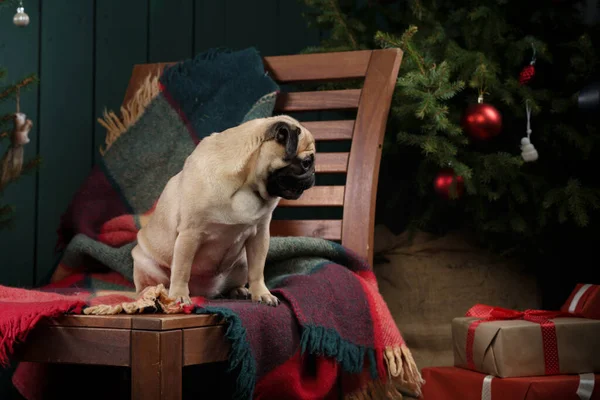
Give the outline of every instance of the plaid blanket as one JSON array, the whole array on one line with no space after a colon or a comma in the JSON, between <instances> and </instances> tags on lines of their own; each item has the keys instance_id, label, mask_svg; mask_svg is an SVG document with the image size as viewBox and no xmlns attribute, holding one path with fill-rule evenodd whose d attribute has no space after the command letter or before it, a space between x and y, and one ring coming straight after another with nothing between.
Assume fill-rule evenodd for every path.
<instances>
[{"instance_id":1,"label":"plaid blanket","mask_svg":"<svg viewBox=\"0 0 600 400\"><path fill-rule=\"evenodd\" d=\"M397 389L418 397L422 380L414 361L379 292L374 274L363 260L336 243L314 238L271 238L265 273L266 284L281 301L281 306L271 307L242 300L192 298L194 307L178 308L155 287L150 297L138 298L133 294L131 250L135 244L137 232L147 219L166 181L180 169L185 159L201 138L252 118L271 115L278 87L264 72L261 58L253 48L238 52L211 51L171 67L157 77L150 77L118 117L106 112L102 122L107 128L107 144L101 164L93 171L74 198L61 223L59 248L64 252L49 285L37 291L0 287L0 361L9 362L15 345L25 338L42 316L52 316L67 312L90 313L137 312L148 307L164 312L184 312L220 314L228 324L226 336L230 341L229 371L236 376L235 398L288 399L369 398L402 398ZM17 365L12 381L27 398L34 399L32 376L32 365Z\"/></svg>"}]
</instances>

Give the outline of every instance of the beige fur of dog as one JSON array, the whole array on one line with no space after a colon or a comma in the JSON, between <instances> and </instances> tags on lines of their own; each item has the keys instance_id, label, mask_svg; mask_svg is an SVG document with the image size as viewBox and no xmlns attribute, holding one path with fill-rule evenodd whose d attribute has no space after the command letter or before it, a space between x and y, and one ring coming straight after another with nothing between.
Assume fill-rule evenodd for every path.
<instances>
[{"instance_id":1,"label":"beige fur of dog","mask_svg":"<svg viewBox=\"0 0 600 400\"><path fill-rule=\"evenodd\" d=\"M280 301L266 288L263 271L270 240L269 227L274 209L281 198L296 199L315 182L314 164L315 144L312 134L296 120L287 115L252 120L204 138L186 160L182 170L167 183L152 214L137 234L138 243L132 251L134 262L134 281L138 294L146 287L161 284L169 288L169 295L183 303L190 304L190 296L203 296L209 298L220 296L250 298L254 301L276 306Z\"/></svg>"}]
</instances>

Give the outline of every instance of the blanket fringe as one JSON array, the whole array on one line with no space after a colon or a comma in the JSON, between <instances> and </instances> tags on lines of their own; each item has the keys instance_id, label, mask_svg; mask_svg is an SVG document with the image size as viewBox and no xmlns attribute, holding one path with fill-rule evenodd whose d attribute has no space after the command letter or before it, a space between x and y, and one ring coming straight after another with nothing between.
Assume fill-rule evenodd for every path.
<instances>
[{"instance_id":1,"label":"blanket fringe","mask_svg":"<svg viewBox=\"0 0 600 400\"><path fill-rule=\"evenodd\" d=\"M160 76L160 69L157 74L148 74L141 86L130 101L124 106L120 107L121 116L116 115L116 112L104 110L103 117L96 120L107 130L105 142L106 146L104 149L100 148L101 155L104 155L111 145L139 119L150 102L159 94L160 90L159 80Z\"/></svg>"},{"instance_id":2,"label":"blanket fringe","mask_svg":"<svg viewBox=\"0 0 600 400\"><path fill-rule=\"evenodd\" d=\"M239 317L230 309L218 307L206 307L196 309L196 314L216 314L223 318L227 323L227 328L225 333L225 337L231 345L230 351L228 357L228 366L227 371L230 373L237 369L238 372L236 379L236 389L233 396L234 400L241 400L253 398L256 382L257 367L249 344L246 335L246 330Z\"/></svg>"},{"instance_id":3,"label":"blanket fringe","mask_svg":"<svg viewBox=\"0 0 600 400\"><path fill-rule=\"evenodd\" d=\"M398 346L391 346L386 348L384 354L384 359L386 363L390 380L403 392L411 393L415 397L421 397L421 387L425 382L423 379L410 350L405 344Z\"/></svg>"},{"instance_id":4,"label":"blanket fringe","mask_svg":"<svg viewBox=\"0 0 600 400\"><path fill-rule=\"evenodd\" d=\"M300 340L301 353L321 354L327 357L333 357L339 362L343 370L349 373L360 373L363 369L367 357L375 361L374 350L352 343L341 338L337 331L319 326L307 325L303 329ZM371 374L374 379L377 375L375 363L371 363Z\"/></svg>"},{"instance_id":5,"label":"blanket fringe","mask_svg":"<svg viewBox=\"0 0 600 400\"><path fill-rule=\"evenodd\" d=\"M387 368L388 376L388 380L380 379L371 380L362 388L345 396L344 400L402 400L406 398L411 398L418 399L422 396L421 387L424 382L412 355L408 347L404 344L398 346L391 346L386 348L383 355Z\"/></svg>"},{"instance_id":6,"label":"blanket fringe","mask_svg":"<svg viewBox=\"0 0 600 400\"><path fill-rule=\"evenodd\" d=\"M155 312L159 311L167 314L184 313L184 306L180 305L175 299L169 297L166 288L161 284L158 285L146 288L142 292L137 300L130 302L123 302L119 304L104 304L87 307L82 312L87 315L113 315L122 313L133 314L146 312L149 310Z\"/></svg>"}]
</instances>

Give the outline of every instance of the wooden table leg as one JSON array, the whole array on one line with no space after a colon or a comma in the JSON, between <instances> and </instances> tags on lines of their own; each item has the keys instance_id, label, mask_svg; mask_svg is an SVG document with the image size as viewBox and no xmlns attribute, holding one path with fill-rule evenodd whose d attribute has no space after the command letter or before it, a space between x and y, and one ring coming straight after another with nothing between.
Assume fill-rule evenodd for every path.
<instances>
[{"instance_id":1,"label":"wooden table leg","mask_svg":"<svg viewBox=\"0 0 600 400\"><path fill-rule=\"evenodd\" d=\"M182 331L178 330L163 332L133 330L131 340L131 377L132 383L131 390L131 400L180 400L182 396L182 370L183 366L182 347Z\"/></svg>"}]
</instances>

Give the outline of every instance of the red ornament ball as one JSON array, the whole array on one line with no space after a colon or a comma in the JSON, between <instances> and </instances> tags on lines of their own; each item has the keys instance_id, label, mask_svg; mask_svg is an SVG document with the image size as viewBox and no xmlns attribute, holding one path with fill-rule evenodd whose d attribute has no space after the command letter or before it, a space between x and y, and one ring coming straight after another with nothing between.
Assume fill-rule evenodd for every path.
<instances>
[{"instance_id":1,"label":"red ornament ball","mask_svg":"<svg viewBox=\"0 0 600 400\"><path fill-rule=\"evenodd\" d=\"M496 108L489 104L483 103L476 103L468 106L463 115L461 123L463 129L467 135L473 139L480 140L487 140L499 134L502 129L502 117L500 113Z\"/></svg>"},{"instance_id":2,"label":"red ornament ball","mask_svg":"<svg viewBox=\"0 0 600 400\"><path fill-rule=\"evenodd\" d=\"M440 196L445 199L450 199L450 189L453 184L457 185L456 186L456 194L457 198L462 197L464 190L464 181L463 177L456 175L454 171L450 168L446 168L439 171L434 180L434 189L436 193Z\"/></svg>"},{"instance_id":3,"label":"red ornament ball","mask_svg":"<svg viewBox=\"0 0 600 400\"><path fill-rule=\"evenodd\" d=\"M521 85L527 84L535 75L535 68L533 64L531 64L525 67L524 67L519 76L519 81Z\"/></svg>"}]
</instances>

